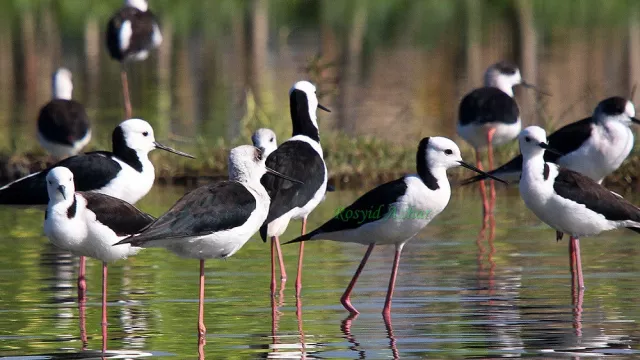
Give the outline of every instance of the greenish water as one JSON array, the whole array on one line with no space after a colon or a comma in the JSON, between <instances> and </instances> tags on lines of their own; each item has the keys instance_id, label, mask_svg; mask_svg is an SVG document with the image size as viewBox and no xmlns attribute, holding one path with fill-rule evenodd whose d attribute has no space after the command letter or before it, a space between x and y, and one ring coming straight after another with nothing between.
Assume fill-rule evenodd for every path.
<instances>
[{"instance_id":1,"label":"greenish water","mask_svg":"<svg viewBox=\"0 0 640 360\"><path fill-rule=\"evenodd\" d=\"M391 327L386 326L380 315L393 256L393 247L377 246L357 285L352 300L362 314L349 322L339 299L366 248L362 246L327 242L308 243L306 250L301 316L297 316L294 289L297 246L284 246L289 277L283 297L276 299L277 311L273 317L269 291L269 247L256 237L228 261L207 261L205 319L208 331L205 353L208 359L235 358L338 358L345 359L418 358L477 358L523 356L569 356L638 355L640 307L636 299L640 289L639 241L632 232L617 231L582 240L582 256L586 285L583 300L571 292L566 239L556 244L554 232L533 218L514 191L498 193L495 238L478 240L481 224L481 205L474 191L455 191L449 206L433 223L406 246L400 264L399 276L393 304ZM58 359L99 358L94 351L101 348L100 297L101 265L88 259L86 325L89 351L82 352L75 282L77 259L54 249L42 234L43 216L41 210L0 208L0 356L21 359ZM197 325L198 261L182 259L160 249L152 249L110 266L109 289L109 350L164 358L197 359ZM181 188L156 187L139 205L157 216L185 191ZM356 192L331 193L309 219L314 227L355 198ZM291 238L299 229L299 223L293 223L283 240Z\"/></svg>"}]
</instances>

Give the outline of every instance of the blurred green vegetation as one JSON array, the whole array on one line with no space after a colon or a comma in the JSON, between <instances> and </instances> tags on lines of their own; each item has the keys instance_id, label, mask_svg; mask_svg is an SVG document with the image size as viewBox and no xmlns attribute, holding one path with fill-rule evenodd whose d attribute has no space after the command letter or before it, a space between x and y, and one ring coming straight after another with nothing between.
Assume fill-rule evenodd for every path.
<instances>
[{"instance_id":1,"label":"blurred green vegetation","mask_svg":"<svg viewBox=\"0 0 640 360\"><path fill-rule=\"evenodd\" d=\"M346 0L267 0L261 8L262 0L150 0L150 6L163 25L166 39L162 49L147 61L129 66L134 116L148 120L154 127L158 139L198 156L195 162L156 152L152 155L162 176L215 176L225 174L228 148L248 142L252 131L260 127L274 128L280 142L288 138L291 130L286 94L291 79L306 77L318 85L321 101L335 106L333 114L319 114L322 143L332 176L359 185L358 178L370 177L373 183L414 170L415 146L423 136L453 136L457 101L462 94L480 83L456 77L470 60L469 39L485 45L492 56L506 53L516 60L524 55L516 51L504 51L503 47L517 47L520 30L518 12L525 8L531 11L541 59L571 29L585 30L579 34L606 33L601 38L619 45L602 50L607 57L612 50L629 51L620 36L637 20L640 9L634 0ZM0 132L0 164L5 165L0 178L31 171L45 165L44 153L35 140L34 124L38 109L49 97L48 71L63 63L75 70L75 97L86 105L97 129L87 150L110 148L110 132L122 119L119 66L107 57L102 33L110 15L123 4L123 0L8 0L0 2L1 42L12 47L0 57L0 123L8 131ZM427 68L414 76L425 76L423 88L415 89L403 84L398 99L410 98L404 111L388 110L396 99L367 98L367 106L379 99L372 112L348 112L359 105L374 80L400 70L376 67L375 55L380 49L401 50L408 48L434 51L409 55L414 63L449 52L428 65L441 67L435 70ZM601 94L611 95L625 84L610 73L619 67L613 62L595 71L586 66L585 73L599 75L591 81L611 80L597 92L575 85L572 94L550 91L558 95L551 98L563 111L568 102L587 98L574 112L560 120L557 113L540 112L545 103L533 110L524 102L525 123L535 121L555 128L589 114ZM553 63L553 72L539 80L547 83L566 71L565 59ZM518 153L515 143L498 149L498 163ZM320 38L305 54L301 43L307 33ZM630 165L616 179L630 180L638 166ZM266 16L267 28L254 28L258 17ZM473 159L473 151L459 141L466 159ZM252 31L266 31L267 38L260 44ZM287 61L298 50L306 55ZM621 63L627 64L622 55L613 53ZM464 176L457 169L453 177ZM625 165L639 162L635 157ZM354 65L356 76L348 71ZM370 133L368 126L378 129Z\"/></svg>"}]
</instances>

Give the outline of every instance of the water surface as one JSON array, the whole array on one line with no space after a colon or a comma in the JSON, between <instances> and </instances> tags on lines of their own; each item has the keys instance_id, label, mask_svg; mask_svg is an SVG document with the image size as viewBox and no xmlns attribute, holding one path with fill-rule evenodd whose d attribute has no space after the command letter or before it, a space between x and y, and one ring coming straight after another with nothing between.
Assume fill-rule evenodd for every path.
<instances>
[{"instance_id":1,"label":"water surface","mask_svg":"<svg viewBox=\"0 0 640 360\"><path fill-rule=\"evenodd\" d=\"M362 313L351 320L338 301L366 248L359 245L318 242L307 244L301 312L298 316L293 288L297 246L284 246L289 277L282 298L277 298L273 314L269 293L269 247L256 237L228 261L207 261L205 319L208 330L206 358L341 358L346 359L417 358L481 358L523 356L621 356L638 354L640 309L638 302L640 267L637 260L640 243L632 232L616 231L582 241L583 269L587 288L582 297L571 292L566 239L556 244L554 231L539 223L524 207L516 192L499 192L493 241L490 227L481 235L481 205L474 191L456 191L448 208L404 248L389 325L380 316L393 257L393 247L377 246L353 294L353 303ZM54 249L42 234L43 213L38 210L0 208L0 355L13 359L60 359L97 358L101 344L100 325L100 262L88 260L88 300L86 309L87 351L82 352L75 284L77 259ZM109 291L109 346L113 358L197 358L196 319L197 315L198 261L182 259L160 249L152 249L110 266ZM156 216L173 203L185 189L156 187L139 205ZM312 227L331 216L336 208L350 203L358 191L331 193L309 220ZM290 239L300 226L294 222L283 239Z\"/></svg>"}]
</instances>

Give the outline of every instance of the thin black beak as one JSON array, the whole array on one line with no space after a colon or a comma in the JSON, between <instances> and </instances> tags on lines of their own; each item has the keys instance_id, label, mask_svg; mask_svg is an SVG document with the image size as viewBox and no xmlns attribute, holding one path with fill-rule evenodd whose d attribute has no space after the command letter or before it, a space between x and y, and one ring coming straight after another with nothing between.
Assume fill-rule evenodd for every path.
<instances>
[{"instance_id":1,"label":"thin black beak","mask_svg":"<svg viewBox=\"0 0 640 360\"><path fill-rule=\"evenodd\" d=\"M551 94L541 90L532 84L529 83L523 80L522 79L520 85L521 85L526 88L532 89L537 92L543 95L547 96L551 96Z\"/></svg>"},{"instance_id":2,"label":"thin black beak","mask_svg":"<svg viewBox=\"0 0 640 360\"><path fill-rule=\"evenodd\" d=\"M631 117L631 120L633 123L640 124L640 120L634 117Z\"/></svg>"},{"instance_id":3,"label":"thin black beak","mask_svg":"<svg viewBox=\"0 0 640 360\"><path fill-rule=\"evenodd\" d=\"M322 104L318 104L318 108L319 108L327 112L331 112L332 111L323 105Z\"/></svg>"},{"instance_id":4,"label":"thin black beak","mask_svg":"<svg viewBox=\"0 0 640 360\"><path fill-rule=\"evenodd\" d=\"M57 189L62 195L65 200L66 200L65 189L66 189L64 185L59 185L57 188Z\"/></svg>"},{"instance_id":5,"label":"thin black beak","mask_svg":"<svg viewBox=\"0 0 640 360\"><path fill-rule=\"evenodd\" d=\"M497 181L501 182L505 184L509 184L507 182L490 174L483 171L477 168L476 167L466 163L463 161L458 161L458 162L461 166L478 173L484 175Z\"/></svg>"},{"instance_id":6,"label":"thin black beak","mask_svg":"<svg viewBox=\"0 0 640 360\"><path fill-rule=\"evenodd\" d=\"M268 167L266 167L266 171L274 175L290 181L293 182L300 184L304 184L303 182L292 178L288 176L274 170Z\"/></svg>"},{"instance_id":7,"label":"thin black beak","mask_svg":"<svg viewBox=\"0 0 640 360\"><path fill-rule=\"evenodd\" d=\"M156 148L182 156L190 158L195 159L195 157L191 155L174 149L170 147L164 145L157 142L154 142L154 144Z\"/></svg>"},{"instance_id":8,"label":"thin black beak","mask_svg":"<svg viewBox=\"0 0 640 360\"><path fill-rule=\"evenodd\" d=\"M563 156L566 154L563 154L560 152L550 147L547 143L541 142L538 145L545 150L550 152L559 156Z\"/></svg>"}]
</instances>

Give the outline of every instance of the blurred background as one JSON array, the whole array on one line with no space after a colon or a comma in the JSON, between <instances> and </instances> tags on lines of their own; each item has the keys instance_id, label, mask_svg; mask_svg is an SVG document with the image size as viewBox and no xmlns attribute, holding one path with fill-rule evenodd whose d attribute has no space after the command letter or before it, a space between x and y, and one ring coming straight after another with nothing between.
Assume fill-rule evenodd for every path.
<instances>
[{"instance_id":1,"label":"blurred background","mask_svg":"<svg viewBox=\"0 0 640 360\"><path fill-rule=\"evenodd\" d=\"M504 58L519 65L525 79L554 95L546 98L526 89L516 90L524 124L542 124L549 129L589 116L599 100L613 95L628 96L640 77L640 3L630 0L349 0L150 0L150 8L160 19L165 42L147 61L128 65L134 114L151 122L159 139L173 139L180 148L198 153L200 161L188 163L190 169L222 170L227 150L232 144L247 143L252 132L259 127L272 127L281 141L290 136L291 128L288 110L288 89L298 79L308 79L318 85L321 102L331 108L333 113L319 113L321 135L333 174L363 171L373 168L412 170L416 143L424 136L441 135L454 137L458 103L465 93L481 85L485 67ZM0 2L0 126L11 131L0 132L0 152L6 154L43 153L35 140L35 124L39 108L50 99L51 73L57 66L67 66L74 74L74 98L86 105L96 130L90 148L110 148L111 131L123 118L119 64L108 57L104 33L109 16L122 4L122 0L7 0ZM518 150L514 142L509 151Z\"/></svg>"}]
</instances>

